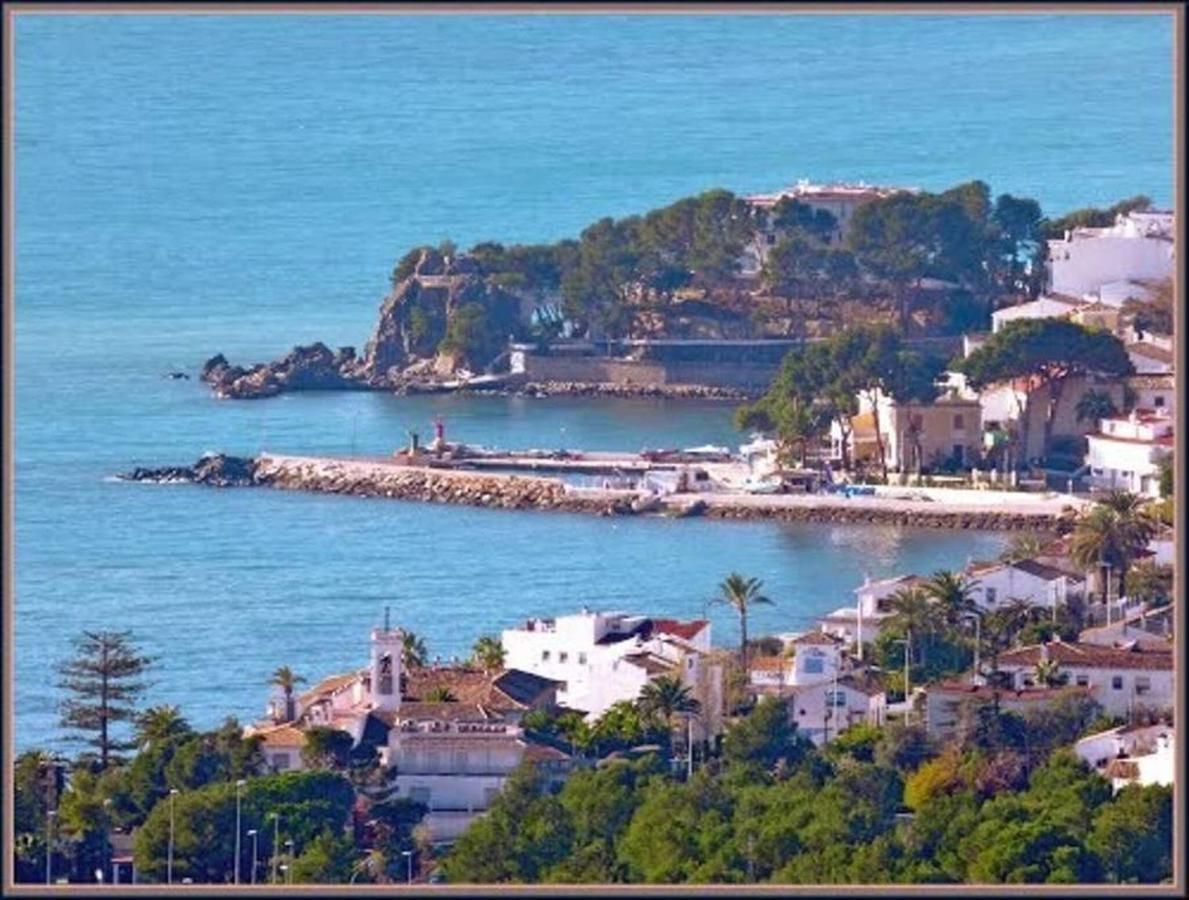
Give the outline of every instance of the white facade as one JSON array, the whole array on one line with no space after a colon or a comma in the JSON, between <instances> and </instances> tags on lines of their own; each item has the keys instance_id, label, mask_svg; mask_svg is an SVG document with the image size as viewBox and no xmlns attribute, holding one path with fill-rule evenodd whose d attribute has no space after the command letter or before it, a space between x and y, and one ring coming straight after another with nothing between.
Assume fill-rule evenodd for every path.
<instances>
[{"instance_id":1,"label":"white facade","mask_svg":"<svg viewBox=\"0 0 1189 900\"><path fill-rule=\"evenodd\" d=\"M1070 316L1076 308L1076 304L1066 300L1042 295L1036 300L997 310L992 313L992 333L997 333L1009 322L1019 320L1035 319L1064 318Z\"/></svg>"},{"instance_id":2,"label":"white facade","mask_svg":"<svg viewBox=\"0 0 1189 900\"><path fill-rule=\"evenodd\" d=\"M1152 497L1159 497L1159 462L1173 451L1173 419L1166 415L1158 415L1152 410L1134 410L1130 417L1101 420L1099 433L1087 436L1088 450L1086 458L1091 485L1103 490L1122 489Z\"/></svg>"},{"instance_id":3,"label":"white facade","mask_svg":"<svg viewBox=\"0 0 1189 900\"><path fill-rule=\"evenodd\" d=\"M863 585L855 590L856 600L854 605L835 610L818 623L823 632L851 644L857 644L860 660L863 653L862 645L871 643L879 637L882 620L893 614L885 602L899 590L924 584L927 580L915 575L905 575L876 581L866 578Z\"/></svg>"},{"instance_id":4,"label":"white facade","mask_svg":"<svg viewBox=\"0 0 1189 900\"><path fill-rule=\"evenodd\" d=\"M682 679L704 710L702 723L694 727L716 735L721 729L721 667L711 660L710 625L707 621L683 622L615 612L583 612L551 619L533 619L518 628L504 630L502 637L506 665L565 683L556 696L560 706L583 711L592 722L618 701L635 701L646 683L664 673Z\"/></svg>"},{"instance_id":5,"label":"white facade","mask_svg":"<svg viewBox=\"0 0 1189 900\"><path fill-rule=\"evenodd\" d=\"M1152 281L1172 277L1175 265L1172 214L1163 212L1135 212L1117 217L1115 225L1105 228L1077 228L1060 239L1048 241L1050 288L1052 292L1080 297L1088 294L1096 296L1103 286L1121 281Z\"/></svg>"},{"instance_id":6,"label":"white facade","mask_svg":"<svg viewBox=\"0 0 1189 900\"><path fill-rule=\"evenodd\" d=\"M983 610L992 611L1015 599L1024 600L1031 605L1048 609L1065 607L1070 600L1081 596L1086 588L1084 578L1032 560L1022 560L1011 563L998 563L988 566L968 568L967 575L972 579L971 590L973 599Z\"/></svg>"},{"instance_id":7,"label":"white facade","mask_svg":"<svg viewBox=\"0 0 1189 900\"><path fill-rule=\"evenodd\" d=\"M788 703L790 716L800 733L819 746L831 740L848 727L862 723L882 726L886 717L886 695L867 678L865 672L845 656L841 642L819 630L800 636L792 641L793 657L767 658L754 661L749 670L750 681L758 693L783 697Z\"/></svg>"},{"instance_id":8,"label":"white facade","mask_svg":"<svg viewBox=\"0 0 1189 900\"><path fill-rule=\"evenodd\" d=\"M1120 726L1082 738L1074 746L1074 753L1088 765L1110 779L1116 792L1128 784L1170 786L1174 783L1175 761L1175 731L1171 725L1159 724L1139 727Z\"/></svg>"},{"instance_id":9,"label":"white facade","mask_svg":"<svg viewBox=\"0 0 1189 900\"><path fill-rule=\"evenodd\" d=\"M1015 650L999 655L1000 671L1010 674L1017 689L1035 687L1036 665L1042 659L1055 660L1059 674L1066 676L1070 685L1088 687L1094 691L1095 698L1109 715L1129 716L1142 710L1161 712L1171 711L1174 698L1173 660L1171 652L1145 650L1137 647L1128 649L1078 643L1053 642Z\"/></svg>"}]
</instances>

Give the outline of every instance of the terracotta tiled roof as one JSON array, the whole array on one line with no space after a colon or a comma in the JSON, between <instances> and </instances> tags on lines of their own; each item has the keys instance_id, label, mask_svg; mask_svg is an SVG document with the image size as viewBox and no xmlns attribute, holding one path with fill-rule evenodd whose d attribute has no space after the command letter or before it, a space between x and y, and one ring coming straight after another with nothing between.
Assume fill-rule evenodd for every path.
<instances>
[{"instance_id":1,"label":"terracotta tiled roof","mask_svg":"<svg viewBox=\"0 0 1189 900\"><path fill-rule=\"evenodd\" d=\"M623 656L624 661L642 669L650 676L668 673L673 671L675 667L674 663L650 653L634 653Z\"/></svg>"},{"instance_id":2,"label":"terracotta tiled roof","mask_svg":"<svg viewBox=\"0 0 1189 900\"><path fill-rule=\"evenodd\" d=\"M926 583L926 579L914 574L907 574L874 581L864 584L855 590L856 593L874 588L890 587L894 585L907 586Z\"/></svg>"},{"instance_id":3,"label":"terracotta tiled roof","mask_svg":"<svg viewBox=\"0 0 1189 900\"><path fill-rule=\"evenodd\" d=\"M1107 766L1104 773L1105 777L1113 779L1124 779L1129 780L1138 778L1139 774L1139 769L1138 765L1135 761L1127 759L1113 759Z\"/></svg>"},{"instance_id":4,"label":"terracotta tiled roof","mask_svg":"<svg viewBox=\"0 0 1189 900\"><path fill-rule=\"evenodd\" d=\"M262 747L278 748L283 747L289 748L305 746L306 740L305 732L289 723L252 731L248 737L260 737Z\"/></svg>"},{"instance_id":5,"label":"terracotta tiled roof","mask_svg":"<svg viewBox=\"0 0 1189 900\"><path fill-rule=\"evenodd\" d=\"M506 710L527 708L546 689L548 680L523 672L506 671L495 676L480 669L466 666L429 666L407 669L401 696L405 701L423 702L436 691L447 690L455 702L466 704L481 704L491 709ZM533 695L528 701L523 698L529 694Z\"/></svg>"},{"instance_id":6,"label":"terracotta tiled roof","mask_svg":"<svg viewBox=\"0 0 1189 900\"><path fill-rule=\"evenodd\" d=\"M1075 578L1082 580L1081 576L1076 576L1067 571L1044 563L1036 559L1025 559L1014 562L1012 566L1019 570L1048 581L1053 581L1063 578Z\"/></svg>"},{"instance_id":7,"label":"terracotta tiled roof","mask_svg":"<svg viewBox=\"0 0 1189 900\"><path fill-rule=\"evenodd\" d=\"M783 671L792 667L793 660L787 657L775 656L765 656L754 658L749 661L749 669L757 671Z\"/></svg>"},{"instance_id":8,"label":"terracotta tiled roof","mask_svg":"<svg viewBox=\"0 0 1189 900\"><path fill-rule=\"evenodd\" d=\"M523 708L530 707L540 700L543 695L561 686L561 682L517 669L510 669L501 673L494 679L493 688L516 705Z\"/></svg>"},{"instance_id":9,"label":"terracotta tiled roof","mask_svg":"<svg viewBox=\"0 0 1189 900\"><path fill-rule=\"evenodd\" d=\"M872 677L866 673L854 673L838 678L838 685L853 689L868 696L878 696L885 693L884 688Z\"/></svg>"},{"instance_id":10,"label":"terracotta tiled roof","mask_svg":"<svg viewBox=\"0 0 1189 900\"><path fill-rule=\"evenodd\" d=\"M502 717L495 711L476 703L450 702L402 702L399 711L373 711L372 715L391 728L397 721L428 721L437 720L486 722L499 721Z\"/></svg>"},{"instance_id":11,"label":"terracotta tiled roof","mask_svg":"<svg viewBox=\"0 0 1189 900\"><path fill-rule=\"evenodd\" d=\"M840 639L827 634L819 630L815 630L802 635L796 638L791 642L795 645L814 645L835 646L841 643Z\"/></svg>"},{"instance_id":12,"label":"terracotta tiled roof","mask_svg":"<svg viewBox=\"0 0 1189 900\"><path fill-rule=\"evenodd\" d=\"M688 621L683 621L672 619L652 619L653 625L655 630L663 633L672 634L687 640L691 640L697 635L710 623L703 619Z\"/></svg>"},{"instance_id":13,"label":"terracotta tiled roof","mask_svg":"<svg viewBox=\"0 0 1189 900\"><path fill-rule=\"evenodd\" d=\"M321 697L332 694L351 684L361 676L362 672L357 671L329 676L316 684L307 691L298 696L301 704L305 705Z\"/></svg>"},{"instance_id":14,"label":"terracotta tiled roof","mask_svg":"<svg viewBox=\"0 0 1189 900\"><path fill-rule=\"evenodd\" d=\"M570 755L559 749L545 744L534 742L525 742L524 760L533 763L542 762L565 761L571 759Z\"/></svg>"},{"instance_id":15,"label":"terracotta tiled roof","mask_svg":"<svg viewBox=\"0 0 1189 900\"><path fill-rule=\"evenodd\" d=\"M1046 645L1048 656L1060 665L1079 667L1112 669L1173 670L1172 651L1117 648L1091 644L1054 641ZM1002 667L1033 667L1042 659L1042 645L1037 644L1000 654L999 663Z\"/></svg>"},{"instance_id":16,"label":"terracotta tiled roof","mask_svg":"<svg viewBox=\"0 0 1189 900\"><path fill-rule=\"evenodd\" d=\"M1070 693L1094 694L1094 689L1090 686L1064 685L1059 687L1047 688L1036 687L1019 689L1003 688L995 688L989 685L975 685L967 681L947 681L929 686L925 691L930 694L956 694L990 700L998 693L999 698L1025 702L1030 701L1046 701Z\"/></svg>"}]
</instances>

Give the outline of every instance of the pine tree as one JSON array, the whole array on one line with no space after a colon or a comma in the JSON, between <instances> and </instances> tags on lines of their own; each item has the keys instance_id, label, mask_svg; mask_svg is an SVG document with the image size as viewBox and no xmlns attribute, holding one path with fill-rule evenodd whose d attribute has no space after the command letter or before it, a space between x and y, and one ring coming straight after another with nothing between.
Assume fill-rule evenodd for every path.
<instances>
[{"instance_id":1,"label":"pine tree","mask_svg":"<svg viewBox=\"0 0 1189 900\"><path fill-rule=\"evenodd\" d=\"M59 687L73 695L62 703L62 726L83 733L75 738L96 748L100 771L119 761L116 752L134 748L135 741L118 739L111 734L113 724L135 720L137 713L135 704L147 686L141 677L154 661L152 657L141 655L132 640L131 632L83 632L75 641L75 656L59 664Z\"/></svg>"}]
</instances>

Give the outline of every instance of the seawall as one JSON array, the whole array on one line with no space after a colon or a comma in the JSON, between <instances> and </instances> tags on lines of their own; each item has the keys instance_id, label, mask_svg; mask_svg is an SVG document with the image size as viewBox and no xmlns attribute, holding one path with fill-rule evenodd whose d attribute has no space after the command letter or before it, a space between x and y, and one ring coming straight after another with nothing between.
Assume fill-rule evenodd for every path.
<instances>
[{"instance_id":1,"label":"seawall","mask_svg":"<svg viewBox=\"0 0 1189 900\"><path fill-rule=\"evenodd\" d=\"M308 457L264 454L255 461L254 483L281 489L521 510L548 510L605 515L639 515L632 507L633 491L568 490L560 480L540 476L484 473L404 465L381 458L359 459ZM673 495L663 498L654 513L681 516L697 515L724 520L760 520L917 527L968 530L1053 530L1069 519L1061 501L1021 503L1014 506L950 503L871 497L844 498L834 495L758 496L710 493Z\"/></svg>"}]
</instances>

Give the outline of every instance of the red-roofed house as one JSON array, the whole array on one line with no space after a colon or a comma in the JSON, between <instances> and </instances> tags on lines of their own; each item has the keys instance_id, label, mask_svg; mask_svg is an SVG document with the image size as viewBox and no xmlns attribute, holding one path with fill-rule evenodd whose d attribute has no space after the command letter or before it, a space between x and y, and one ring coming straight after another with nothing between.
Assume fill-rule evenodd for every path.
<instances>
[{"instance_id":1,"label":"red-roofed house","mask_svg":"<svg viewBox=\"0 0 1189 900\"><path fill-rule=\"evenodd\" d=\"M1174 665L1171 650L1146 649L1134 643L1118 647L1055 640L1048 643L1028 646L1002 653L998 659L999 669L1012 677L1014 686L1020 689L1034 687L1037 663L1049 659L1058 665L1058 674L1068 677L1068 684L1092 688L1107 714L1124 716L1145 709L1163 713L1171 710L1174 697Z\"/></svg>"}]
</instances>

